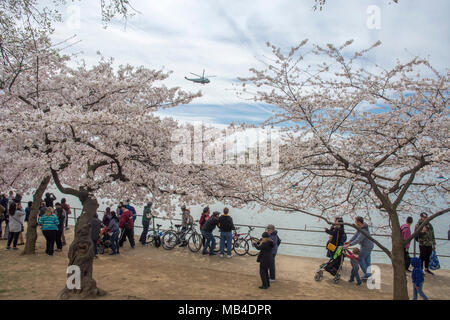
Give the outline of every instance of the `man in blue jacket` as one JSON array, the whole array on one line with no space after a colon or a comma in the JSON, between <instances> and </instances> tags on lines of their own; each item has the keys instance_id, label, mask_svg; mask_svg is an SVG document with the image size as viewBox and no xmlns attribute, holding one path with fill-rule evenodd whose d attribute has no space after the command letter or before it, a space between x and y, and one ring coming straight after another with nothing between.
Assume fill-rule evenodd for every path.
<instances>
[{"instance_id":1,"label":"man in blue jacket","mask_svg":"<svg viewBox=\"0 0 450 320\"><path fill-rule=\"evenodd\" d=\"M362 233L358 230L353 237L346 244L343 249L347 249L349 246L353 246L359 243L360 247L360 264L361 268L364 273L362 280L365 281L370 278L371 274L367 272L368 269L371 264L371 253L374 247L374 243ZM356 225L368 235L370 235L368 225L364 221L362 217L358 216L355 220Z\"/></svg>"},{"instance_id":2,"label":"man in blue jacket","mask_svg":"<svg viewBox=\"0 0 450 320\"><path fill-rule=\"evenodd\" d=\"M278 240L277 229L276 231L274 225L270 224L266 227L266 231L269 235L274 244L272 250L272 254L273 258L270 265L269 270L269 281L271 282L275 281L275 257L277 253L278 247Z\"/></svg>"}]
</instances>

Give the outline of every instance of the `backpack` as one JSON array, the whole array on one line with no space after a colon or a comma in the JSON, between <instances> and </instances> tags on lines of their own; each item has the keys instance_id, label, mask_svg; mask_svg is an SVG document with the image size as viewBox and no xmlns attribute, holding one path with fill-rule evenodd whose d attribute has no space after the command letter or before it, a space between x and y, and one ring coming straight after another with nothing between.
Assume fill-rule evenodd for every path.
<instances>
[{"instance_id":1,"label":"backpack","mask_svg":"<svg viewBox=\"0 0 450 320\"><path fill-rule=\"evenodd\" d=\"M281 240L277 234L277 246L279 246L281 242Z\"/></svg>"},{"instance_id":2,"label":"backpack","mask_svg":"<svg viewBox=\"0 0 450 320\"><path fill-rule=\"evenodd\" d=\"M430 258L429 265L429 269L433 270L437 270L440 269L440 264L437 256L435 251L433 250L431 255Z\"/></svg>"}]
</instances>

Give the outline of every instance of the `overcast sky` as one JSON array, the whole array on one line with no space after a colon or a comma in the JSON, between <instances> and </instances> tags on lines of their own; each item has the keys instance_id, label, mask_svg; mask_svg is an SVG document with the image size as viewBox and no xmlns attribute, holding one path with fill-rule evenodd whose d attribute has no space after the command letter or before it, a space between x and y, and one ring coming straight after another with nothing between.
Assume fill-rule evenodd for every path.
<instances>
[{"instance_id":1,"label":"overcast sky","mask_svg":"<svg viewBox=\"0 0 450 320\"><path fill-rule=\"evenodd\" d=\"M105 57L114 57L117 64L129 63L136 66L142 65L149 68L163 68L174 71L167 84L192 91L202 90L203 97L193 101L192 105L179 107L159 113L185 121L196 121L225 125L233 121L238 122L257 123L271 116L269 107L253 105L236 97L232 84L237 82L237 77L247 76L249 67L262 66L258 60L270 55L266 46L267 41L288 50L307 38L313 43L323 44L330 43L339 45L350 39L354 39L354 50L366 48L381 39L382 43L370 58L380 64L390 66L398 58L405 60L417 55L428 58L437 69L444 71L448 66L450 0L423 1L419 0L401 0L396 4L389 0L329 0L323 12L311 10L315 0L241 0L237 1L211 0L171 0L163 1L129 0L138 13L125 23L115 19L105 30L101 22L100 1L84 0L61 7L65 22L56 25L55 39L60 40L75 35L80 42L69 48L67 52L84 52L80 55L90 64L98 61L97 50ZM205 86L188 82L183 76L190 76L189 72L200 74L204 68L206 75L217 75ZM375 4L380 10L380 29L367 27L367 22L372 16L367 9Z\"/></svg>"}]
</instances>

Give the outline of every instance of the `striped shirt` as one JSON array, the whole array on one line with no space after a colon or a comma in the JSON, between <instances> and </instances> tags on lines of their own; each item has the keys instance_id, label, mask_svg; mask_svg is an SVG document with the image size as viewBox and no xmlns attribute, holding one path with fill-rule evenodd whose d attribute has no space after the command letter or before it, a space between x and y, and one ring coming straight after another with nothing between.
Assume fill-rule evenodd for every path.
<instances>
[{"instance_id":1,"label":"striped shirt","mask_svg":"<svg viewBox=\"0 0 450 320\"><path fill-rule=\"evenodd\" d=\"M42 225L42 230L58 230L59 221L58 217L54 214L50 215L52 216L43 215L39 221L39 225Z\"/></svg>"}]
</instances>

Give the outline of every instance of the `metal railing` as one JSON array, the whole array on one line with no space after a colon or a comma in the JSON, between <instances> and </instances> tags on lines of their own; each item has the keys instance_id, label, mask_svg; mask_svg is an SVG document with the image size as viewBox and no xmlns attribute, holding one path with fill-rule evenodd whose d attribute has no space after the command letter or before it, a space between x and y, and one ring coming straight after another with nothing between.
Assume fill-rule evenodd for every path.
<instances>
[{"instance_id":1,"label":"metal railing","mask_svg":"<svg viewBox=\"0 0 450 320\"><path fill-rule=\"evenodd\" d=\"M315 230L307 229L307 225L305 223L305 229L293 228L277 227L277 230L302 232L321 233L325 232L322 230ZM300 243L286 242L282 241L284 245L302 246L309 247L325 248L324 244L319 245L317 244ZM82 214L82 208L71 208L73 215L72 220L77 221L77 210ZM262 226L242 224L235 224L235 226L251 227L265 229L267 226ZM387 234L372 234L372 236L377 237L391 238L391 236ZM172 219L154 216L155 219L168 220L181 221L181 219L177 218ZM416 255L416 242L414 238L413 254L415 258ZM443 258L450 258L450 255L445 255L439 254L438 257ZM449 241L448 239L444 238L436 238L437 241ZM374 249L373 252L377 252L384 253L382 250ZM96 212L104 214L105 211L99 210ZM345 232L350 235L355 234L355 232ZM136 220L138 217L142 217L142 215L137 214ZM144 228L138 225L134 227L140 228Z\"/></svg>"}]
</instances>

